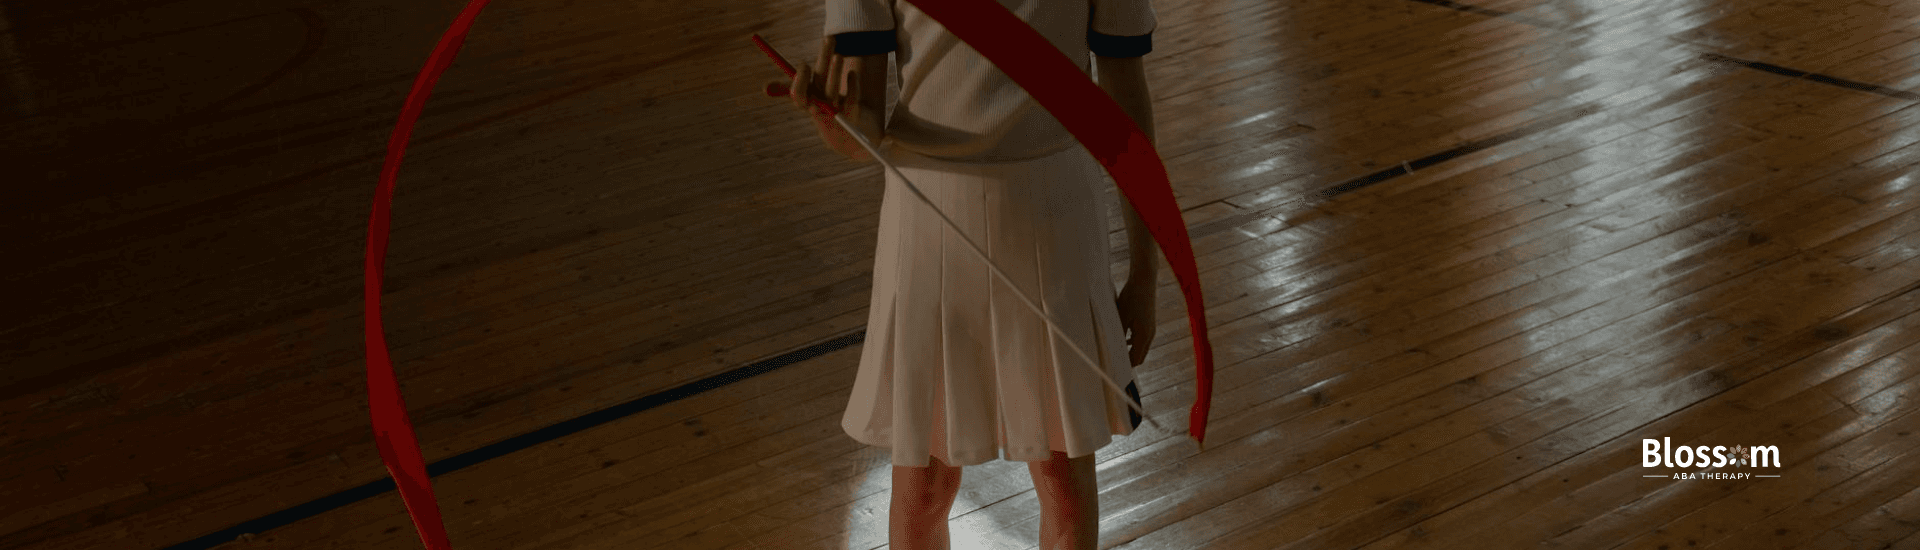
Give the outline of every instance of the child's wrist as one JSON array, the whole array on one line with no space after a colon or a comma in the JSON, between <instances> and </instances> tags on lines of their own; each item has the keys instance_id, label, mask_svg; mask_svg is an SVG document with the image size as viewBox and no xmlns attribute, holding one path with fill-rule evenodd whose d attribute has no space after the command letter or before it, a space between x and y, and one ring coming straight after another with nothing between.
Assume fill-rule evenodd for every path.
<instances>
[{"instance_id":1,"label":"child's wrist","mask_svg":"<svg viewBox=\"0 0 1920 550\"><path fill-rule=\"evenodd\" d=\"M1141 262L1136 262L1135 266L1129 270L1128 279L1130 283L1136 281L1151 283L1156 282L1158 278L1158 272L1157 267L1148 262L1148 267L1137 267Z\"/></svg>"}]
</instances>

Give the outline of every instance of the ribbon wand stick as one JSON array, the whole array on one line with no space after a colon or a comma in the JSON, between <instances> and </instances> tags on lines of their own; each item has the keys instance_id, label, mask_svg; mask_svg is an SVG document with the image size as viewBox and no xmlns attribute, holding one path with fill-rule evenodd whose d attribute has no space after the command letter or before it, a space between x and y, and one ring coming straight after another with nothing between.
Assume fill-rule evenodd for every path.
<instances>
[{"instance_id":1,"label":"ribbon wand stick","mask_svg":"<svg viewBox=\"0 0 1920 550\"><path fill-rule=\"evenodd\" d=\"M1063 332L1036 302L1017 286L998 264L992 261L981 246L969 236L896 167L885 158L874 144L833 106L817 99L813 103L830 114L837 123L882 166L894 174L915 197L930 209L976 254L986 263L992 273L1011 289L1016 297L1039 316L1053 333L1090 368L1136 413L1155 429L1164 429L1095 362L1089 354ZM755 33L751 40L791 78L796 70L767 43Z\"/></svg>"}]
</instances>

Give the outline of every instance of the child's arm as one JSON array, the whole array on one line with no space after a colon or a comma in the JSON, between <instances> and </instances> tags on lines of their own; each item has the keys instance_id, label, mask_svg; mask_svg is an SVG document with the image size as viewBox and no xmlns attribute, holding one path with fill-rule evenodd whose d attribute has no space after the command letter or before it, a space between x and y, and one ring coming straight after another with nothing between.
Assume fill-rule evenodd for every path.
<instances>
[{"instance_id":1,"label":"child's arm","mask_svg":"<svg viewBox=\"0 0 1920 550\"><path fill-rule=\"evenodd\" d=\"M1142 57L1107 57L1095 55L1095 69L1098 85L1118 102L1122 108L1141 128L1151 141L1154 137L1153 110Z\"/></svg>"},{"instance_id":2,"label":"child's arm","mask_svg":"<svg viewBox=\"0 0 1920 550\"><path fill-rule=\"evenodd\" d=\"M1129 277L1120 292L1117 305L1123 324L1129 333L1130 360L1135 366L1142 363L1154 337L1156 320L1158 248L1139 216L1127 201L1120 200L1127 229L1130 257ZM1141 57L1114 58L1095 55L1095 69L1099 86L1114 98L1150 139L1154 139L1153 111Z\"/></svg>"}]
</instances>

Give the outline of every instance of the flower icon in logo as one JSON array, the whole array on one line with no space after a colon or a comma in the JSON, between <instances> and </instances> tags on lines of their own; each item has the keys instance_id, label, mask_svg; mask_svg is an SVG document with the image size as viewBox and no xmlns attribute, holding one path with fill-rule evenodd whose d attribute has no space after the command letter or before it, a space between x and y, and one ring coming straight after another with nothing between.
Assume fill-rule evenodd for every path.
<instances>
[{"instance_id":1,"label":"flower icon in logo","mask_svg":"<svg viewBox=\"0 0 1920 550\"><path fill-rule=\"evenodd\" d=\"M1744 445L1737 445L1731 449L1732 457L1729 465L1742 466L1746 466L1748 461L1748 451Z\"/></svg>"}]
</instances>

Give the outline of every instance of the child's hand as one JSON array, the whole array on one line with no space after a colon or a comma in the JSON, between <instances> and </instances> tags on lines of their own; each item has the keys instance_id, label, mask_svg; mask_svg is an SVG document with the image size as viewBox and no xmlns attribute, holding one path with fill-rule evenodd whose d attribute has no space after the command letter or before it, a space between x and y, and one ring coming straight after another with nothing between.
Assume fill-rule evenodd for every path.
<instances>
[{"instance_id":1,"label":"child's hand","mask_svg":"<svg viewBox=\"0 0 1920 550\"><path fill-rule=\"evenodd\" d=\"M1158 247L1146 226L1130 203L1123 198L1119 203L1127 228L1129 256L1129 275L1117 298L1117 308L1123 327L1128 334L1129 358L1134 366L1142 365L1155 335L1158 276Z\"/></svg>"},{"instance_id":2,"label":"child's hand","mask_svg":"<svg viewBox=\"0 0 1920 550\"><path fill-rule=\"evenodd\" d=\"M873 126L877 118L862 112L859 103L861 74L845 57L834 53L832 36L823 41L816 66L825 68L824 72L816 73L815 66L803 62L798 65L793 80L788 83L770 82L766 88L770 96L786 95L795 107L811 115L821 136L833 150L856 161L864 162L870 159L869 153L816 102L824 102L841 112L844 118L858 126ZM881 131L877 128L862 128L864 134L876 145Z\"/></svg>"},{"instance_id":3,"label":"child's hand","mask_svg":"<svg viewBox=\"0 0 1920 550\"><path fill-rule=\"evenodd\" d=\"M1136 276L1129 278L1120 291L1116 301L1116 305L1123 329L1127 332L1126 340L1129 350L1129 361L1134 366L1142 365L1155 335L1156 326L1157 278L1150 274L1144 277Z\"/></svg>"}]
</instances>

